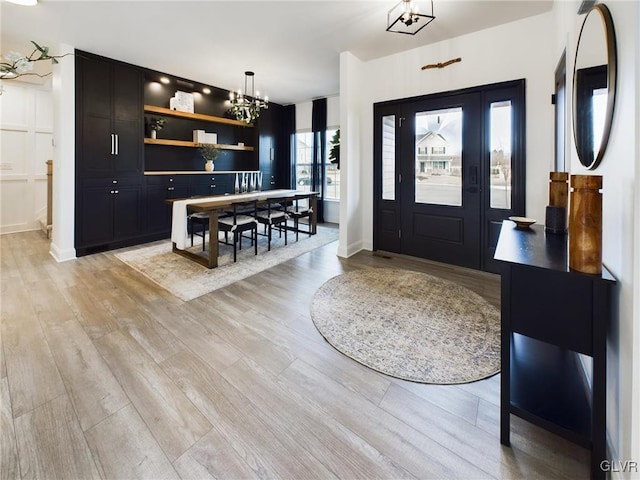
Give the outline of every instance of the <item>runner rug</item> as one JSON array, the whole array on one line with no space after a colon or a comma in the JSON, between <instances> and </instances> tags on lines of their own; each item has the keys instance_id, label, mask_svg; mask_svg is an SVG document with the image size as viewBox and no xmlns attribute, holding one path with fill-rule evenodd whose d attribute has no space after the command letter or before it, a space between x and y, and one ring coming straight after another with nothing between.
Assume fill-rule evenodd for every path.
<instances>
[{"instance_id":1,"label":"runner rug","mask_svg":"<svg viewBox=\"0 0 640 480\"><path fill-rule=\"evenodd\" d=\"M236 282L317 248L337 240L339 230L335 228L318 225L316 235L309 236L301 233L296 243L295 234L290 232L288 236L288 245L284 246L284 240L275 231L271 245L271 251L267 251L267 241L265 236L258 236L258 256L254 255L254 250L248 239L243 239L243 248L238 253L237 262L233 263L233 247L228 245L219 244L218 268L209 269L172 251L172 245L169 240L158 242L116 253L117 258L181 299L187 301ZM195 237L194 246L188 249L195 253L207 254L202 252L202 238Z\"/></svg>"}]
</instances>

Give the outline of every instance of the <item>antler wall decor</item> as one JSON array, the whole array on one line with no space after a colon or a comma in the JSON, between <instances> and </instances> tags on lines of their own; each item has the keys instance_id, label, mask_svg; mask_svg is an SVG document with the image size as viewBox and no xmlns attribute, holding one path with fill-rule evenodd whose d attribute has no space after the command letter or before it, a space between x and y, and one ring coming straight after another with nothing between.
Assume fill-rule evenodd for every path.
<instances>
[{"instance_id":1,"label":"antler wall decor","mask_svg":"<svg viewBox=\"0 0 640 480\"><path fill-rule=\"evenodd\" d=\"M459 58L452 59L445 62L443 62L435 64L430 64L422 66L421 69L422 70L437 68L441 69L454 63L461 62L462 58L458 57Z\"/></svg>"}]
</instances>

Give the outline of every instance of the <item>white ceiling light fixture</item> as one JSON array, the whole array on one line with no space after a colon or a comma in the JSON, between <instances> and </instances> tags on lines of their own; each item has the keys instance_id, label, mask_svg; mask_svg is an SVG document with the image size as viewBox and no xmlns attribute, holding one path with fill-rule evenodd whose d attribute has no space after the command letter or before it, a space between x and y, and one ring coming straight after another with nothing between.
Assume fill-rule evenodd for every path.
<instances>
[{"instance_id":1,"label":"white ceiling light fixture","mask_svg":"<svg viewBox=\"0 0 640 480\"><path fill-rule=\"evenodd\" d=\"M254 78L254 72L250 71L245 71L245 84L244 95L241 89L236 92L231 91L229 98L231 106L230 110L232 114L237 120L242 121L248 124L254 123L259 116L261 108L268 109L268 97L261 99L259 93L255 91ZM249 87L250 82L250 91Z\"/></svg>"},{"instance_id":2,"label":"white ceiling light fixture","mask_svg":"<svg viewBox=\"0 0 640 480\"><path fill-rule=\"evenodd\" d=\"M420 13L417 0L402 0L388 12L387 26L386 31L396 33L414 35L424 28L435 19L433 12L433 0L430 0L431 10L431 14Z\"/></svg>"},{"instance_id":3,"label":"white ceiling light fixture","mask_svg":"<svg viewBox=\"0 0 640 480\"><path fill-rule=\"evenodd\" d=\"M33 6L37 5L38 1L39 0L4 0L6 1L10 3L11 3L24 6Z\"/></svg>"}]
</instances>

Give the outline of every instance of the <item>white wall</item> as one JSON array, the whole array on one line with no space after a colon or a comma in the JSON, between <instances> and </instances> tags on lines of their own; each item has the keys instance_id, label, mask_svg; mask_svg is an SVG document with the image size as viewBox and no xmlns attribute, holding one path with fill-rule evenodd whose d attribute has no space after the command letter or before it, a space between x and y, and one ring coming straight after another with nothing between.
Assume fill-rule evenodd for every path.
<instances>
[{"instance_id":1,"label":"white wall","mask_svg":"<svg viewBox=\"0 0 640 480\"><path fill-rule=\"evenodd\" d=\"M51 90L49 86L40 86L15 80L4 82L5 91L0 98L0 233L5 233L40 229L39 219L46 220L47 197L46 176L46 161L53 159L53 106Z\"/></svg>"},{"instance_id":2,"label":"white wall","mask_svg":"<svg viewBox=\"0 0 640 480\"><path fill-rule=\"evenodd\" d=\"M364 110L372 108L367 98L361 94L363 82L366 78L363 73L364 65L358 58L349 52L342 52L340 56L340 104L341 148L340 225L338 255L344 257L352 255L364 248L372 248L364 243L366 234L363 230L362 216L364 209L362 203L370 203L370 199L365 190L369 179L362 178L364 158L361 154L362 139L367 137L367 124L363 122ZM371 137L368 142L372 144Z\"/></svg>"},{"instance_id":3,"label":"white wall","mask_svg":"<svg viewBox=\"0 0 640 480\"><path fill-rule=\"evenodd\" d=\"M554 71L563 49L567 50L567 112L571 111L571 75L577 39L582 18L577 15L579 1L555 2L552 12L368 62L362 62L347 51L341 55L342 189L342 216L339 255L349 256L362 248L371 249L373 236L373 103L522 78L526 78L527 138L527 180L526 213L542 222L548 194L548 172L553 169L554 146L554 112L550 100L554 87ZM601 166L592 173L604 176L603 200L603 261L618 280L609 354L608 391L608 432L614 461L640 461L640 302L638 298L640 290L640 226L640 196L636 188L640 165L640 143L637 137L640 130L639 58L640 2L612 1L607 3L611 9L618 39L619 92L610 142ZM585 173L577 160L573 143L571 118L567 115L567 160L571 173ZM419 70L424 64L441 62L461 56L463 61L440 70Z\"/></svg>"},{"instance_id":4,"label":"white wall","mask_svg":"<svg viewBox=\"0 0 640 480\"><path fill-rule=\"evenodd\" d=\"M388 100L398 99L523 78L526 78L526 109L527 154L526 215L543 220L547 197L548 174L553 164L553 108L551 101L554 85L553 71L557 60L550 55L554 38L548 33L553 16L549 13L519 21L364 63L357 66L357 73L363 79L361 84L341 85L341 98L349 88L358 98L358 110L342 114L356 116L362 128L357 147L362 153L357 155L351 150L342 151L349 169L355 160L361 170L361 202L358 216L362 218L362 246L367 249L373 249L373 103ZM421 70L422 65L444 61L461 56L463 61L442 69ZM353 135L352 131L342 130L343 135ZM353 98L345 98L346 103L354 102Z\"/></svg>"},{"instance_id":5,"label":"white wall","mask_svg":"<svg viewBox=\"0 0 640 480\"><path fill-rule=\"evenodd\" d=\"M640 27L640 8L638 2L612 1L605 2L611 12L617 39L618 65L617 96L610 140L601 164L595 171L588 171L579 163L571 132L568 139L569 171L573 174L603 175L603 262L616 278L618 283L615 305L616 314L610 330L610 341L608 345L607 400L607 430L612 459L616 461L634 460L640 464L640 455L637 444L632 450L632 440L634 424L637 433L640 411L637 389L640 376L638 369L639 346L634 344L640 328L638 294L640 287L638 280L638 235L637 230L638 208L636 186L638 177L640 152L637 139L639 129L638 112L640 102L638 69L640 61L638 57L639 42L637 32ZM567 36L559 34L554 50L559 53L566 45L568 78L567 87L568 111L571 112L572 76L577 40L584 16L576 14L580 2L560 2L554 9L558 29ZM568 119L569 129L572 133L572 120L570 114ZM635 387L635 405L632 401Z\"/></svg>"},{"instance_id":6,"label":"white wall","mask_svg":"<svg viewBox=\"0 0 640 480\"><path fill-rule=\"evenodd\" d=\"M640 188L636 185L640 177L640 137L636 130L635 141L636 162L635 171L635 204L634 233L635 238L634 263L634 274L632 282L633 302L632 328L633 332L632 359L631 414L631 434L630 457L636 460L640 459L640 294L637 294L640 290ZM636 34L635 62L636 80L640 79L640 33L640 25L636 24L635 28ZM635 101L636 109L635 124L640 127L640 95L637 91ZM640 471L634 478L640 479ZM640 17L640 12L638 11L635 18ZM636 5L639 10L640 6Z\"/></svg>"},{"instance_id":7,"label":"white wall","mask_svg":"<svg viewBox=\"0 0 640 480\"><path fill-rule=\"evenodd\" d=\"M58 261L64 261L76 258L74 237L75 225L75 81L75 63L70 55L54 66L53 73L54 122L55 126L54 134L53 211L53 232L50 253ZM75 52L72 46L62 44L56 49L61 55Z\"/></svg>"}]
</instances>

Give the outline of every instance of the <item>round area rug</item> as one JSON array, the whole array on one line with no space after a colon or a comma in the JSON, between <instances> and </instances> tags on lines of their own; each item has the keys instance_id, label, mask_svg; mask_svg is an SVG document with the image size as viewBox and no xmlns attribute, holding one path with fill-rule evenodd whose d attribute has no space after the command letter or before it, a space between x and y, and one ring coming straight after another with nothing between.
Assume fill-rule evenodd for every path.
<instances>
[{"instance_id":1,"label":"round area rug","mask_svg":"<svg viewBox=\"0 0 640 480\"><path fill-rule=\"evenodd\" d=\"M350 272L334 277L321 286L312 299L311 314L315 326L327 341L339 351L364 365L390 376L422 383L447 384L467 383L483 379L498 373L500 369L500 315L498 309L472 291L455 283L422 273L397 269L376 268Z\"/></svg>"}]
</instances>

